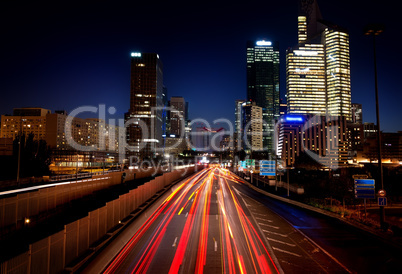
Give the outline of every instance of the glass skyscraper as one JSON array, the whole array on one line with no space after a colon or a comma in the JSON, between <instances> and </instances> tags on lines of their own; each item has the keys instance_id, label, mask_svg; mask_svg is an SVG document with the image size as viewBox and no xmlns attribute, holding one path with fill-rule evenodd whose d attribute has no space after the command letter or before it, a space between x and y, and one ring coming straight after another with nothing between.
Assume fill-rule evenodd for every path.
<instances>
[{"instance_id":1,"label":"glass skyscraper","mask_svg":"<svg viewBox=\"0 0 402 274\"><path fill-rule=\"evenodd\" d=\"M280 100L279 95L279 73L280 69L279 64L279 50L278 43L273 43L269 41L262 40L258 41L247 41L247 101L255 102L257 106L262 108L264 124L263 129L263 146L265 151L272 152L274 148L273 145L273 133L275 122L275 120L279 118L279 104Z\"/></svg>"},{"instance_id":2,"label":"glass skyscraper","mask_svg":"<svg viewBox=\"0 0 402 274\"><path fill-rule=\"evenodd\" d=\"M300 14L298 18L298 45L287 51L286 58L287 102L289 114L306 114L340 116L345 116L347 120L351 120L351 94L350 71L349 42L349 35L346 30L335 25L327 22L322 19L316 1L312 1L300 0Z\"/></svg>"},{"instance_id":3,"label":"glass skyscraper","mask_svg":"<svg viewBox=\"0 0 402 274\"><path fill-rule=\"evenodd\" d=\"M162 147L163 121L163 113L164 109L163 96L164 92L163 79L163 66L158 54L154 53L139 53L135 52L131 54L131 74L130 97L130 109L125 115L125 121L129 123L127 127L127 143L129 147L128 155L138 156L140 160L149 159L155 157L158 153L157 148Z\"/></svg>"}]
</instances>

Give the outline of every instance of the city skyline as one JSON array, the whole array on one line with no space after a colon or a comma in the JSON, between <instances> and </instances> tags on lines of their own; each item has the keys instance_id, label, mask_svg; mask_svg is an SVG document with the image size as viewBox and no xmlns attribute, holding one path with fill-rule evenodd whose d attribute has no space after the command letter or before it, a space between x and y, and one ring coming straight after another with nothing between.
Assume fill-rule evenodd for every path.
<instances>
[{"instance_id":1,"label":"city skyline","mask_svg":"<svg viewBox=\"0 0 402 274\"><path fill-rule=\"evenodd\" d=\"M204 118L210 122L221 117L234 121L234 101L247 98L245 54L247 40L265 39L279 42L281 61L280 88L281 98L285 98L286 89L284 67L286 49L297 44L297 1L292 5L282 3L264 3L256 0L249 5L261 7L252 16L246 17L240 4L216 4L213 9L207 4L193 8L188 7L181 13L173 10L174 6L162 2L154 9L144 3L136 6L105 7L99 6L67 6L60 10L55 9L48 13L40 10L41 6L14 6L7 9L5 37L6 42L2 46L2 58L4 62L1 85L3 97L0 107L1 114L11 114L13 108L26 107L44 107L53 111L62 109L68 112L83 105L107 104L116 108L115 118L122 118L129 107L130 85L130 52L154 52L159 54L164 64L164 83L168 91L168 96L182 96L190 103L189 119ZM324 18L348 29L350 33L352 103L363 104L363 122L375 122L374 77L372 39L363 35L363 26L374 21L383 23L388 29L377 38L378 72L382 131L391 132L401 130L399 119L401 111L397 104L402 99L397 90L397 66L399 56L393 56L389 48L393 33L392 10L387 14L385 5L372 7L370 3L375 1L352 3L341 1L335 6L320 0L319 5ZM152 10L152 17L161 18L155 22L146 15Z\"/></svg>"}]
</instances>

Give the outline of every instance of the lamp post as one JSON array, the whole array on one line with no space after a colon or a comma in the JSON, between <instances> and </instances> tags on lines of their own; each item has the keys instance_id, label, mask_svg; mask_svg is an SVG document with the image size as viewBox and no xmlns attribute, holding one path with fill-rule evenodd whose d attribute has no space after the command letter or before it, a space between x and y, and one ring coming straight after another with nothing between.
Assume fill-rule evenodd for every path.
<instances>
[{"instance_id":1,"label":"lamp post","mask_svg":"<svg viewBox=\"0 0 402 274\"><path fill-rule=\"evenodd\" d=\"M377 72L376 49L376 37L384 31L384 26L379 24L370 24L365 27L364 32L366 36L373 36L373 46L374 68L375 90L376 109L377 129L377 134L378 156L378 162L379 174L381 186L381 190L385 189L384 188L383 178L382 157L382 144L381 137L380 122L379 111L378 88ZM380 206L380 219L381 227L385 230L385 210L384 206Z\"/></svg>"},{"instance_id":2,"label":"lamp post","mask_svg":"<svg viewBox=\"0 0 402 274\"><path fill-rule=\"evenodd\" d=\"M17 184L19 188L20 186L20 178L21 160L21 146L23 130L22 123L23 120L21 115L19 120L20 124L20 129L18 138L18 155L17 172Z\"/></svg>"}]
</instances>

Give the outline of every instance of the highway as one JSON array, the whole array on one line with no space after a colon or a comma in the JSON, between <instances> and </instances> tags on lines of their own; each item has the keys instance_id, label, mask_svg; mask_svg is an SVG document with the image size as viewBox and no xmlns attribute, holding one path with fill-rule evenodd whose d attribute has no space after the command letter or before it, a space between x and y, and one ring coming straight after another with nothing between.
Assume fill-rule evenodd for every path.
<instances>
[{"instance_id":1,"label":"highway","mask_svg":"<svg viewBox=\"0 0 402 274\"><path fill-rule=\"evenodd\" d=\"M232 187L230 187L228 181L223 172L216 168L212 168L199 173L194 177L183 182L175 188L171 194L148 219L117 255L106 269L105 273L127 272L138 273L178 273L201 272L215 273L219 272L242 273L264 273L268 270L273 273L279 272L267 248L263 237L248 213L244 212L244 206Z\"/></svg>"},{"instance_id":2,"label":"highway","mask_svg":"<svg viewBox=\"0 0 402 274\"><path fill-rule=\"evenodd\" d=\"M387 247L387 251L375 260L364 262L366 254L355 253L360 248L372 248L380 243L371 240L367 235L322 217L275 202L249 188L238 178L224 169L216 168L209 168L198 173L194 176L177 184L156 208L148 213L146 219L132 232L127 240L118 239L114 242L124 242L123 247L116 252L116 247L103 250L104 254L96 257L82 272L87 273L101 272L108 273L290 273L367 273L371 270L387 270L384 260L394 266L399 264L391 248ZM352 243L357 243L357 239L367 241L366 245L353 247ZM337 242L329 242L329 233Z\"/></svg>"}]
</instances>

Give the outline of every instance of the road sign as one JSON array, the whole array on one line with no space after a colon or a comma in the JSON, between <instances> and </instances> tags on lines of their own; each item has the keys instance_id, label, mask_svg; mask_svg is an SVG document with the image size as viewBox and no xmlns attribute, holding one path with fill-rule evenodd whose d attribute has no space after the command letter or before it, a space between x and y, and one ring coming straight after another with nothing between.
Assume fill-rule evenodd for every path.
<instances>
[{"instance_id":1,"label":"road sign","mask_svg":"<svg viewBox=\"0 0 402 274\"><path fill-rule=\"evenodd\" d=\"M356 179L368 179L368 175L364 174L356 174L351 176L353 177L351 178Z\"/></svg>"},{"instance_id":2,"label":"road sign","mask_svg":"<svg viewBox=\"0 0 402 274\"><path fill-rule=\"evenodd\" d=\"M355 198L375 199L375 183L374 179L356 179L354 180L355 186Z\"/></svg>"},{"instance_id":3,"label":"road sign","mask_svg":"<svg viewBox=\"0 0 402 274\"><path fill-rule=\"evenodd\" d=\"M246 168L246 162L244 161L239 161L238 166L238 170L241 171L245 170Z\"/></svg>"},{"instance_id":4,"label":"road sign","mask_svg":"<svg viewBox=\"0 0 402 274\"><path fill-rule=\"evenodd\" d=\"M261 160L260 162L260 166L259 171L260 169L260 175L263 176L275 176L276 174L275 161L269 160Z\"/></svg>"},{"instance_id":5,"label":"road sign","mask_svg":"<svg viewBox=\"0 0 402 274\"><path fill-rule=\"evenodd\" d=\"M387 198L385 197L378 197L378 205L381 206L387 206Z\"/></svg>"},{"instance_id":6,"label":"road sign","mask_svg":"<svg viewBox=\"0 0 402 274\"><path fill-rule=\"evenodd\" d=\"M245 162L247 167L255 167L255 160L253 159L246 159Z\"/></svg>"}]
</instances>

